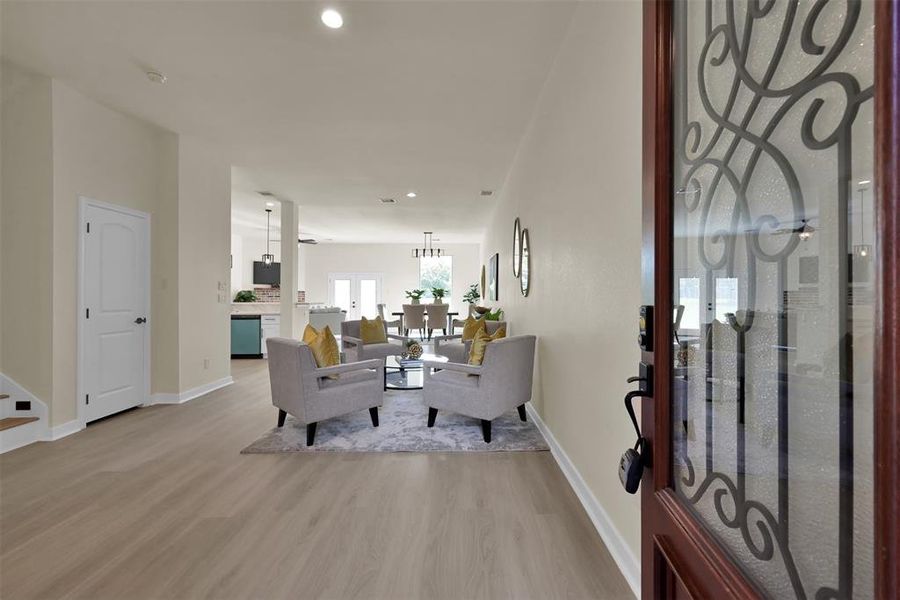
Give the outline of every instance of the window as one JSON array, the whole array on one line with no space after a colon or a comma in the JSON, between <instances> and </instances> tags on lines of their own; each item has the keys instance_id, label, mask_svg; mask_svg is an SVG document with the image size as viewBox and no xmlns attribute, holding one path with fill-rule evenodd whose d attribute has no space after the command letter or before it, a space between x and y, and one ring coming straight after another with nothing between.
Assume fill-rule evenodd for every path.
<instances>
[{"instance_id":1,"label":"window","mask_svg":"<svg viewBox=\"0 0 900 600\"><path fill-rule=\"evenodd\" d=\"M699 330L700 326L700 278L679 278L679 304L683 305L685 309L681 322L681 330Z\"/></svg>"},{"instance_id":2,"label":"window","mask_svg":"<svg viewBox=\"0 0 900 600\"><path fill-rule=\"evenodd\" d=\"M431 288L442 288L446 290L449 297L452 281L452 257L448 256L442 256L440 257L424 257L420 258L420 272L419 283L420 289L425 290L425 298L432 298Z\"/></svg>"}]
</instances>

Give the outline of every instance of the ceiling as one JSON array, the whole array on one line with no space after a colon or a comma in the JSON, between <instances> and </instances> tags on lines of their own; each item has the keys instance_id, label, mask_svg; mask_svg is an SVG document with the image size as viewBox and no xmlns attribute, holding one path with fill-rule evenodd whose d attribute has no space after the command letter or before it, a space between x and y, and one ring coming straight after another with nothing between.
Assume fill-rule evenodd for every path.
<instances>
[{"instance_id":1,"label":"ceiling","mask_svg":"<svg viewBox=\"0 0 900 600\"><path fill-rule=\"evenodd\" d=\"M2 56L16 64L58 79L105 104L177 132L206 139L225 148L233 163L233 199L236 212L264 206L255 192L263 189L300 205L301 230L319 238L340 241L418 242L423 230L434 230L445 243L479 241L485 214L497 197L481 197L480 191L500 189L569 22L575 3L564 1L507 1L335 2L346 23L340 31L324 28L318 16L325 5L318 2L56 2L2 1ZM151 83L144 74L149 68L166 74L165 85ZM396 205L382 205L381 197L396 198ZM413 189L419 196L410 200L404 195Z\"/></svg>"}]
</instances>

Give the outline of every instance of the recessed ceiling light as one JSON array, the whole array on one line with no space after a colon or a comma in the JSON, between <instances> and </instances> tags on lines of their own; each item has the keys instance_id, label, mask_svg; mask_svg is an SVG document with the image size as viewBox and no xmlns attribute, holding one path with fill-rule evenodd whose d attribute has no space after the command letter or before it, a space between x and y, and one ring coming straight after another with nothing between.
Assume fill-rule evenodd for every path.
<instances>
[{"instance_id":1,"label":"recessed ceiling light","mask_svg":"<svg viewBox=\"0 0 900 600\"><path fill-rule=\"evenodd\" d=\"M146 75L149 81L160 84L163 84L167 82L167 77L163 74L159 72L151 70L146 72Z\"/></svg>"},{"instance_id":2,"label":"recessed ceiling light","mask_svg":"<svg viewBox=\"0 0 900 600\"><path fill-rule=\"evenodd\" d=\"M273 202L266 202L266 206L269 207L274 207L275 205L275 203Z\"/></svg>"},{"instance_id":3,"label":"recessed ceiling light","mask_svg":"<svg viewBox=\"0 0 900 600\"><path fill-rule=\"evenodd\" d=\"M406 194L406 196L409 198L413 198L417 197L417 196L416 192L411 191Z\"/></svg>"},{"instance_id":4,"label":"recessed ceiling light","mask_svg":"<svg viewBox=\"0 0 900 600\"><path fill-rule=\"evenodd\" d=\"M328 27L334 29L338 29L342 27L343 23L343 19L341 15L337 10L331 9L327 9L321 13L321 21Z\"/></svg>"}]
</instances>

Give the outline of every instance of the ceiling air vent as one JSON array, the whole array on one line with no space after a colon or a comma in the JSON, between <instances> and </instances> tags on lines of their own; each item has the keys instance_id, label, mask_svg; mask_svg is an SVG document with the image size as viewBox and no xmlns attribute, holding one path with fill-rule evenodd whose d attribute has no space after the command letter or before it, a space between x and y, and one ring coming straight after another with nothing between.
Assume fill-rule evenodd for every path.
<instances>
[{"instance_id":1,"label":"ceiling air vent","mask_svg":"<svg viewBox=\"0 0 900 600\"><path fill-rule=\"evenodd\" d=\"M493 191L491 190L481 190L481 191L480 195L483 197L488 197L493 195Z\"/></svg>"},{"instance_id":2,"label":"ceiling air vent","mask_svg":"<svg viewBox=\"0 0 900 600\"><path fill-rule=\"evenodd\" d=\"M386 204L393 204L397 201L393 198L380 198L380 202Z\"/></svg>"},{"instance_id":3,"label":"ceiling air vent","mask_svg":"<svg viewBox=\"0 0 900 600\"><path fill-rule=\"evenodd\" d=\"M269 191L257 191L258 194L262 196L269 197L273 197L276 195L275 194Z\"/></svg>"}]
</instances>

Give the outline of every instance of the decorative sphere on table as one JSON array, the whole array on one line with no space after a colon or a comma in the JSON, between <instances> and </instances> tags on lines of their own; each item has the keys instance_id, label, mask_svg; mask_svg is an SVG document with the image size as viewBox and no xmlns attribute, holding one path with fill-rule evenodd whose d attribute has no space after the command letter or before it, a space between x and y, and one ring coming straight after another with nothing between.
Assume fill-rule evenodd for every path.
<instances>
[{"instance_id":1,"label":"decorative sphere on table","mask_svg":"<svg viewBox=\"0 0 900 600\"><path fill-rule=\"evenodd\" d=\"M412 359L417 359L421 357L423 353L422 345L415 341L412 341L407 344L407 352L408 356Z\"/></svg>"}]
</instances>

